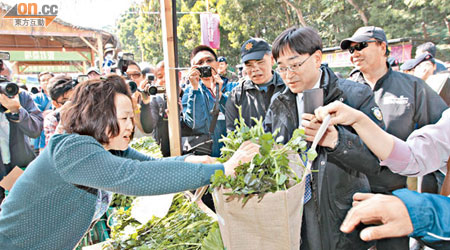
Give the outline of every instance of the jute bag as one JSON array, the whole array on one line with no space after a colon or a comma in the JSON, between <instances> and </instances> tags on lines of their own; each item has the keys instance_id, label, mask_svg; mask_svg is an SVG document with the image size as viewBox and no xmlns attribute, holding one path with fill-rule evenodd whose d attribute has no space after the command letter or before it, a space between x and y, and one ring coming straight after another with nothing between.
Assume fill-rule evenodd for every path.
<instances>
[{"instance_id":1,"label":"jute bag","mask_svg":"<svg viewBox=\"0 0 450 250\"><path fill-rule=\"evenodd\" d=\"M293 250L298 250L300 245L300 241L303 207L303 203L305 188L305 176L311 173L311 166L312 162L309 160L305 169L299 164L301 158L296 154L289 155L290 161L289 166L296 172L298 176L302 176L302 181L287 190L270 193L265 194L260 202L257 196L251 197L243 207L242 199L233 196L223 195L228 191L216 188L214 192L213 197L221 233L224 245L227 250ZM329 116L323 123L311 147L312 149L316 148L318 142L323 135L329 122Z\"/></svg>"}]
</instances>

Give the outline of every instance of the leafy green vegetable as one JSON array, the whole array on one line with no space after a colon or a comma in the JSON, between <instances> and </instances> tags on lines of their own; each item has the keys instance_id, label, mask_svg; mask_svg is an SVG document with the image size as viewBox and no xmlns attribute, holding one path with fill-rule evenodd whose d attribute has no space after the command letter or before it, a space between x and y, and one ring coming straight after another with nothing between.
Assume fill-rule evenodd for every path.
<instances>
[{"instance_id":1,"label":"leafy green vegetable","mask_svg":"<svg viewBox=\"0 0 450 250\"><path fill-rule=\"evenodd\" d=\"M299 177L288 165L289 161L288 154L298 152L302 161L298 162L301 166L305 167L304 163L308 158L313 160L318 153L307 151L307 143L305 140L305 134L303 129L296 129L293 133L292 137L284 146L275 140L278 130L273 134L264 132L262 118L259 120L253 118L256 124L250 128L246 125L242 116L241 108L239 106L239 112L240 118L235 121L236 126L234 131L228 133L228 135L220 140L224 145L221 150L222 155L219 161L224 162L231 158L234 153L244 141L249 140L260 145L260 154L256 156L250 163L242 164L235 169L236 176L227 176L221 171L217 171L211 178L210 192L216 187L220 187L232 190L226 195L235 195L244 197L243 204L253 195L258 195L259 199L263 198L264 194L287 189L301 181L301 176Z\"/></svg>"},{"instance_id":2,"label":"leafy green vegetable","mask_svg":"<svg viewBox=\"0 0 450 250\"><path fill-rule=\"evenodd\" d=\"M207 237L203 239L202 246L201 250L223 250L224 246L219 227L218 222L215 222L212 226Z\"/></svg>"},{"instance_id":3,"label":"leafy green vegetable","mask_svg":"<svg viewBox=\"0 0 450 250\"><path fill-rule=\"evenodd\" d=\"M143 138L135 139L132 141L130 146L135 149L144 154L146 154L152 157L157 158L162 158L162 153L159 146L156 142L153 137L141 137Z\"/></svg>"},{"instance_id":4,"label":"leafy green vegetable","mask_svg":"<svg viewBox=\"0 0 450 250\"><path fill-rule=\"evenodd\" d=\"M207 236L214 223L212 219L199 208L196 203L192 203L188 199L184 197L183 193L178 193L175 197L167 215L163 218L153 217L147 224L142 224L131 217L132 206L128 211L121 207L117 212L115 218L117 222L112 229L111 238L114 249L186 249L201 249L203 239Z\"/></svg>"}]
</instances>

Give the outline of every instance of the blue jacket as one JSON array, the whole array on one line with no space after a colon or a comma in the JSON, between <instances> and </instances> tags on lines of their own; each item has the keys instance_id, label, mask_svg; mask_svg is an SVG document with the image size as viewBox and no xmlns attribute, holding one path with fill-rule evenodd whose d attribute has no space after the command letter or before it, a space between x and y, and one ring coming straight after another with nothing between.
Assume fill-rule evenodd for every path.
<instances>
[{"instance_id":1,"label":"blue jacket","mask_svg":"<svg viewBox=\"0 0 450 250\"><path fill-rule=\"evenodd\" d=\"M47 95L43 92L40 92L35 95L33 95L33 99L36 104L37 107L41 112L52 109L52 106L51 101ZM43 130L42 130L39 137L34 140L34 147L35 149L40 148L44 148L45 146L45 135Z\"/></svg>"},{"instance_id":2,"label":"blue jacket","mask_svg":"<svg viewBox=\"0 0 450 250\"><path fill-rule=\"evenodd\" d=\"M423 193L419 193L405 189L401 189L393 192L394 195L401 199L407 208L414 230L409 236L417 238L421 240L426 244L436 249L446 249L450 248L450 197L446 197L441 195Z\"/></svg>"},{"instance_id":3,"label":"blue jacket","mask_svg":"<svg viewBox=\"0 0 450 250\"><path fill-rule=\"evenodd\" d=\"M182 98L183 114L182 119L188 127L192 128L194 133L203 134L208 134L210 125L212 118L211 112L215 102L215 98L200 79L198 90L193 90L192 86L188 86L185 91ZM222 77L223 82L222 91L222 95L219 101L219 107L220 111L214 132L212 136L213 142L212 152L211 156L216 157L220 157L220 149L224 144L217 141L222 138L222 135L226 135L225 112L225 105L230 92L238 83L233 82L229 83L227 79Z\"/></svg>"},{"instance_id":4,"label":"blue jacket","mask_svg":"<svg viewBox=\"0 0 450 250\"><path fill-rule=\"evenodd\" d=\"M65 249L72 250L88 229L94 217L97 200L97 189L134 196L164 194L190 190L209 184L211 175L217 170L223 170L223 165L219 164L204 165L182 162L184 157L161 159L153 159L130 148L125 151L119 151L114 154L105 150L93 137L75 134L54 135L47 146L41 153L28 167L23 174L16 182L10 193L1 206L0 217L0 249L16 250L21 249L55 249L60 250Z\"/></svg>"}]
</instances>

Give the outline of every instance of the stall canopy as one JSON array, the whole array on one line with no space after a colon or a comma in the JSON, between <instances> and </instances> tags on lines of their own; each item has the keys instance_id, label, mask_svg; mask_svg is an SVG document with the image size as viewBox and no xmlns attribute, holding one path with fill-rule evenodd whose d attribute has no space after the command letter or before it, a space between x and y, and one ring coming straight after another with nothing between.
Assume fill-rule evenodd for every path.
<instances>
[{"instance_id":1,"label":"stall canopy","mask_svg":"<svg viewBox=\"0 0 450 250\"><path fill-rule=\"evenodd\" d=\"M15 26L14 19L4 18L0 18L0 51L6 51L10 52L13 71L16 74L38 73L42 71L63 72L85 72L88 67L95 65L95 61L99 58L103 58L103 45L109 42L118 48L118 40L114 35L106 31L76 26L63 21L57 18L46 27L21 27ZM3 17L12 7L0 2L1 16Z\"/></svg>"}]
</instances>

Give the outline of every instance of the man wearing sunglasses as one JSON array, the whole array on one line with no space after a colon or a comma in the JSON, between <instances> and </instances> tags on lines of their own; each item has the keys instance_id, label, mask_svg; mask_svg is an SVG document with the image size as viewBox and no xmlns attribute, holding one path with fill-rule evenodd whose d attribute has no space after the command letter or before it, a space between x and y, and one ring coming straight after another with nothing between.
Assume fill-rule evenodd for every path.
<instances>
[{"instance_id":1,"label":"man wearing sunglasses","mask_svg":"<svg viewBox=\"0 0 450 250\"><path fill-rule=\"evenodd\" d=\"M438 121L442 113L447 107L445 103L438 94L433 91L423 80L413 76L392 70L386 60L389 55L388 42L385 33L382 28L371 26L359 28L351 37L343 40L340 45L342 50L348 50L350 53L350 59L356 69L351 73L351 79L369 86L374 93L375 99L383 114L387 132L405 141L410 133L416 129L428 124L434 123ZM377 193L391 194L394 190L406 187L406 182L407 178L393 173L386 166L381 166L380 174L374 175L368 174L370 184L372 192ZM406 237L380 240L376 243L379 250L388 249L409 249L409 239Z\"/></svg>"},{"instance_id":2,"label":"man wearing sunglasses","mask_svg":"<svg viewBox=\"0 0 450 250\"><path fill-rule=\"evenodd\" d=\"M379 166L378 160L363 143L359 137L350 127L340 126L329 126L317 149L318 157L314 160L312 168L314 172L306 178L303 216L301 236L301 250L356 249L367 249L371 246L359 239L359 231L348 234L342 233L339 228L347 212L352 206L352 195L357 192L366 192L370 190L369 184L365 173L377 173ZM384 125L370 88L346 79L339 79L330 68L322 64L322 40L315 29L307 27L298 28L294 27L283 32L275 39L272 49L272 54L278 65L277 70L288 88L276 94L272 99L265 121L267 129L273 132L280 128L277 140L281 138L284 143L290 139L294 130L300 127L305 128L306 139L311 142L321 124L316 120L314 115L304 112L304 104L303 97L306 90L321 88L323 92L323 103L326 104L338 100L362 111L381 127Z\"/></svg>"}]
</instances>

